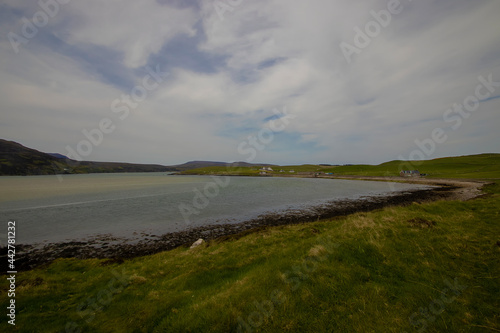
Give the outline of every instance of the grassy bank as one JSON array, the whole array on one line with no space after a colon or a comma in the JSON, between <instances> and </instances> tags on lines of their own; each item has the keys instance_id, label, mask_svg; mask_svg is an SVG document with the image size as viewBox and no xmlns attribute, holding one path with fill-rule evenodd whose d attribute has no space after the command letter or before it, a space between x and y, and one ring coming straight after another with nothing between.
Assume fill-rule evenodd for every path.
<instances>
[{"instance_id":1,"label":"grassy bank","mask_svg":"<svg viewBox=\"0 0 500 333\"><path fill-rule=\"evenodd\" d=\"M15 331L23 332L279 332L500 332L500 185L496 183L485 188L487 195L467 202L447 201L388 208L341 218L299 225L260 229L256 232L211 242L194 249L185 247L149 256L124 261L60 259L46 267L17 274L16 298L17 312ZM7 281L2 279L0 303L7 304ZM499 170L489 170L490 178L498 178ZM13 328L2 321L0 331Z\"/></svg>"},{"instance_id":2,"label":"grassy bank","mask_svg":"<svg viewBox=\"0 0 500 333\"><path fill-rule=\"evenodd\" d=\"M500 163L500 154L482 154L478 155L442 158L432 160L407 162L403 161L392 161L376 165L357 165L335 166L309 165L281 166L275 166L270 174L282 176L297 174L303 172L315 172L332 173L336 175L382 176L399 176L400 170L413 170L418 169L421 173L425 173L429 177L460 178L498 178L498 171ZM195 169L183 172L185 174L219 174L242 175L259 175L259 169L255 167L235 167L231 168L217 167L210 167L206 168ZM294 173L290 173L293 169Z\"/></svg>"}]
</instances>

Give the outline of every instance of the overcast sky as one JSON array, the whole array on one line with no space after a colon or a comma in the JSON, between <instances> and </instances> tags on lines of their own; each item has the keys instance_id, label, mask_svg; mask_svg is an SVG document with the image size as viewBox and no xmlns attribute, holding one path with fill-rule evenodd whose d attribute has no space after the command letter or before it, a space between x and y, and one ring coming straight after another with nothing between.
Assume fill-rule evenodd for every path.
<instances>
[{"instance_id":1,"label":"overcast sky","mask_svg":"<svg viewBox=\"0 0 500 333\"><path fill-rule=\"evenodd\" d=\"M500 0L402 0L398 6L396 0L262 0L146 0L142 1L120 0L51 1L0 0L0 138L12 140L42 151L68 154L72 150L86 160L173 164L194 160L239 161L284 164L321 163L379 163L400 158L431 158L500 151L500 65ZM465 103L470 111L450 108Z\"/></svg>"}]
</instances>

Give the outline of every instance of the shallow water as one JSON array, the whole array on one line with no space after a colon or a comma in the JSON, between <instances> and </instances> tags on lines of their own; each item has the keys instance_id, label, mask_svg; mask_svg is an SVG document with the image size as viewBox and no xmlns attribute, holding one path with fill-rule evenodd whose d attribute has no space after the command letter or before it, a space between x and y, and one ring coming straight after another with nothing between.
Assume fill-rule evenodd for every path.
<instances>
[{"instance_id":1,"label":"shallow water","mask_svg":"<svg viewBox=\"0 0 500 333\"><path fill-rule=\"evenodd\" d=\"M75 240L82 240L105 234L132 239L136 233L157 235L208 224L243 222L267 213L303 209L342 199L352 199L368 196L384 195L426 187L417 185L364 181L300 178L177 176L162 173L94 174L54 176L0 177L0 215L4 232L0 231L3 244L8 220L16 220L16 243L29 244Z\"/></svg>"}]
</instances>

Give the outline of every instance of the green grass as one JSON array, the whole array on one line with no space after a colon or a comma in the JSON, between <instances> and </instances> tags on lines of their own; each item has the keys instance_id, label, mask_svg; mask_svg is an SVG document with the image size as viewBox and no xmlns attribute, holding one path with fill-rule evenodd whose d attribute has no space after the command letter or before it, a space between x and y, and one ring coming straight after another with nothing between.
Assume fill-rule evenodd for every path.
<instances>
[{"instance_id":1,"label":"green grass","mask_svg":"<svg viewBox=\"0 0 500 333\"><path fill-rule=\"evenodd\" d=\"M336 175L380 176L399 176L400 170L413 170L417 169L422 173L426 173L428 177L459 178L480 178L489 179L494 178L498 179L500 164L500 154L483 154L478 155L442 158L425 161L394 161L388 162L378 165L360 165L338 166L333 167L314 165L288 166L277 166L273 167L275 175L283 175L278 171L283 169L288 176L290 169L299 172L318 172L333 173ZM185 172L185 174L224 174L247 175L258 175L258 168L233 168L211 167L207 168L196 169Z\"/></svg>"},{"instance_id":2,"label":"green grass","mask_svg":"<svg viewBox=\"0 0 500 333\"><path fill-rule=\"evenodd\" d=\"M394 161L388 162L375 166L366 165L358 166L346 166L330 169L333 172L337 174L367 175L376 176L398 176L400 170L412 170L417 169L422 173L426 173L430 177L457 178L498 178L500 167L500 154L482 154L480 155L443 158L424 161Z\"/></svg>"},{"instance_id":3,"label":"green grass","mask_svg":"<svg viewBox=\"0 0 500 333\"><path fill-rule=\"evenodd\" d=\"M383 332L498 332L500 327L500 186L497 182L485 188L486 196L465 202L444 201L389 208L306 224L268 228L222 241L213 241L191 250L186 247L126 261L120 264L102 260L60 259L48 266L18 274L16 294L17 314L15 332L71 332L73 327L85 332ZM475 163L473 158L468 162L461 160L460 175L466 178ZM433 164L434 169L448 175L452 169L449 163ZM2 278L0 304L7 304L7 281ZM499 172L485 167L483 172L498 180ZM0 331L13 328L2 320Z\"/></svg>"}]
</instances>

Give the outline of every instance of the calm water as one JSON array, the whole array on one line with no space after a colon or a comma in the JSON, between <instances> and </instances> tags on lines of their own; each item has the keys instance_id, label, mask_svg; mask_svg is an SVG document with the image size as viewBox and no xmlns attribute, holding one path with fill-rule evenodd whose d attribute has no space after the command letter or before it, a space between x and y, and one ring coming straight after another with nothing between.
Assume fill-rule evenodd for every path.
<instances>
[{"instance_id":1,"label":"calm water","mask_svg":"<svg viewBox=\"0 0 500 333\"><path fill-rule=\"evenodd\" d=\"M17 242L27 244L83 239L104 234L133 238L134 233L147 233L158 235L168 232L181 230L206 224L242 222L266 213L308 208L334 200L379 195L423 187L409 184L321 179L250 177L223 177L216 179L206 176L175 176L162 173L147 173L143 174L106 174L64 175L61 182L57 176L0 177L0 217L4 228L0 232L3 245L5 237L7 220L16 220ZM184 217L179 208L180 204L184 209Z\"/></svg>"}]
</instances>

